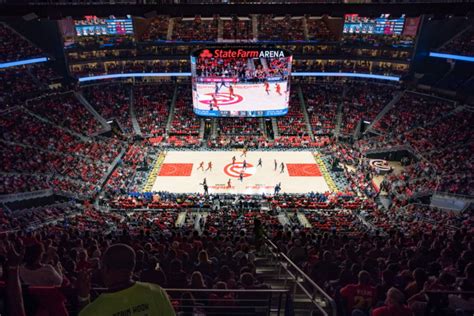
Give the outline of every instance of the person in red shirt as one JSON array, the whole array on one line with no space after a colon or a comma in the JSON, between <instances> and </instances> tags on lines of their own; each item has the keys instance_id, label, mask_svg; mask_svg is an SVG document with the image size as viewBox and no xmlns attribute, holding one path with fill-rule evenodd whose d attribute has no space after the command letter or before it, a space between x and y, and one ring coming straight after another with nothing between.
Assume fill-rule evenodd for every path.
<instances>
[{"instance_id":1,"label":"person in red shirt","mask_svg":"<svg viewBox=\"0 0 474 316\"><path fill-rule=\"evenodd\" d=\"M267 94L268 95L269 95L270 87L268 82L264 82L265 91Z\"/></svg>"},{"instance_id":2,"label":"person in red shirt","mask_svg":"<svg viewBox=\"0 0 474 316\"><path fill-rule=\"evenodd\" d=\"M404 305L404 301L405 301L403 293L399 290L393 287L387 291L387 297L385 302L386 306L384 306L377 308L372 311L372 316L413 316L413 313L411 309Z\"/></svg>"},{"instance_id":3,"label":"person in red shirt","mask_svg":"<svg viewBox=\"0 0 474 316\"><path fill-rule=\"evenodd\" d=\"M357 284L350 284L341 289L340 292L341 297L346 301L346 307L348 315L368 315L368 312L375 302L376 294L376 288L370 285L370 274L365 270L359 272Z\"/></svg>"},{"instance_id":4,"label":"person in red shirt","mask_svg":"<svg viewBox=\"0 0 474 316\"><path fill-rule=\"evenodd\" d=\"M276 93L280 95L282 95L281 92L281 88L279 84L277 83L275 87L276 87Z\"/></svg>"}]
</instances>

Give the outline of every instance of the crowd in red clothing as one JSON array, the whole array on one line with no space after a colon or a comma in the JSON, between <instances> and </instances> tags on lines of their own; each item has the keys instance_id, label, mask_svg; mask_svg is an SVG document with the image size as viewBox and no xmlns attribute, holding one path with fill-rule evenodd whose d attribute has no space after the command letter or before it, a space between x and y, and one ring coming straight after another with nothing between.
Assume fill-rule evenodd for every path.
<instances>
[{"instance_id":1,"label":"crowd in red clothing","mask_svg":"<svg viewBox=\"0 0 474 316\"><path fill-rule=\"evenodd\" d=\"M187 60L126 60L122 61L98 62L72 65L70 68L72 74L77 78L84 77L109 74L144 73L178 72L184 72L189 71L189 66Z\"/></svg>"},{"instance_id":2,"label":"crowd in red clothing","mask_svg":"<svg viewBox=\"0 0 474 316\"><path fill-rule=\"evenodd\" d=\"M305 35L303 29L303 17L292 17L289 15L282 17L276 17L269 15L262 14L258 16L258 36L259 40L287 41L300 41L305 40Z\"/></svg>"},{"instance_id":3,"label":"crowd in red clothing","mask_svg":"<svg viewBox=\"0 0 474 316\"><path fill-rule=\"evenodd\" d=\"M143 134L153 136L165 134L166 126L168 120L171 97L174 91L174 85L166 84L161 85L149 85L133 86L134 103L134 108L139 126Z\"/></svg>"},{"instance_id":4,"label":"crowd in red clothing","mask_svg":"<svg viewBox=\"0 0 474 316\"><path fill-rule=\"evenodd\" d=\"M53 123L81 134L91 135L98 132L104 128L97 119L83 106L72 92L68 92L66 93L62 93L46 95L36 99L28 100L27 105L27 109L37 114Z\"/></svg>"},{"instance_id":5,"label":"crowd in red clothing","mask_svg":"<svg viewBox=\"0 0 474 316\"><path fill-rule=\"evenodd\" d=\"M217 40L217 35L218 17L204 18L198 15L193 18L189 18L183 17L174 19L174 25L173 29L172 40L183 41L213 41ZM188 30L194 30L191 32Z\"/></svg>"},{"instance_id":6,"label":"crowd in red clothing","mask_svg":"<svg viewBox=\"0 0 474 316\"><path fill-rule=\"evenodd\" d=\"M334 35L329 29L325 21L321 18L312 18L307 16L306 19L306 23L308 31L308 40L335 40L335 36Z\"/></svg>"},{"instance_id":7,"label":"crowd in red clothing","mask_svg":"<svg viewBox=\"0 0 474 316\"><path fill-rule=\"evenodd\" d=\"M101 116L107 120L116 119L120 125L120 126L126 135L133 134L133 130L130 112L130 86L119 84L115 85L104 84L102 85L95 85L82 89L84 96L91 105L98 111Z\"/></svg>"},{"instance_id":8,"label":"crowd in red clothing","mask_svg":"<svg viewBox=\"0 0 474 316\"><path fill-rule=\"evenodd\" d=\"M26 274L27 264L20 270L20 278L32 285L61 286L63 303L73 304L76 281L84 267L91 270L92 287L103 286L98 270L101 255L109 245L119 242L128 244L134 248L137 255L137 262L133 275L138 280L155 283L168 288L210 289L264 289L270 287L258 280L255 261L263 242L261 233L265 234L294 262L302 267L307 274L336 300L339 312L348 315L369 315L387 315L383 311L396 315L412 315L425 312L428 296L421 295L427 291L455 291L459 284L465 290L472 290L474 268L471 239L469 234L474 218L468 213L453 213L424 206L413 205L384 211L352 198L322 195L284 196L263 198L247 196L236 199L231 196L209 197L163 194L152 202L155 206L169 209L161 212L104 213L89 209L84 212L71 206L61 209L50 208L30 215L31 222L47 221L62 212L68 214L69 219L37 229L31 233L20 232L8 239L17 243L22 240L27 252L40 244L45 254L40 264L53 267L59 276L58 282L45 283L44 275L35 277L33 272ZM277 216L259 210L264 201L270 202L272 211L286 205L301 208L311 208L294 214L305 219L311 224L310 229L297 219L284 226ZM212 293L194 294L195 303L204 309L215 301ZM449 296L444 311L467 308L456 294ZM3 225L13 219L11 213L0 212L0 218ZM189 211L192 206L216 210L203 214ZM170 299L178 301L182 293L173 292ZM242 297L227 294L229 302ZM178 221L179 212L186 216ZM320 209L325 205L335 209ZM377 234L369 232L375 227ZM351 210L343 207L352 205Z\"/></svg>"},{"instance_id":9,"label":"crowd in red clothing","mask_svg":"<svg viewBox=\"0 0 474 316\"><path fill-rule=\"evenodd\" d=\"M257 118L244 118L237 120L232 118L228 119L225 118L218 121L219 126L218 131L223 134L227 135L240 136L238 135L247 136L251 135L258 136L263 134L260 127L260 120Z\"/></svg>"},{"instance_id":10,"label":"crowd in red clothing","mask_svg":"<svg viewBox=\"0 0 474 316\"><path fill-rule=\"evenodd\" d=\"M201 122L199 117L196 116L193 112L191 104L191 92L189 86L180 86L178 89L173 119L170 126L169 135L172 136L198 136L200 131Z\"/></svg>"},{"instance_id":11,"label":"crowd in red clothing","mask_svg":"<svg viewBox=\"0 0 474 316\"><path fill-rule=\"evenodd\" d=\"M302 90L311 127L314 135L328 135L335 129L336 123L336 117L338 105L342 102L342 97L343 89L342 85L334 84L321 85L311 84L301 86Z\"/></svg>"},{"instance_id":12,"label":"crowd in red clothing","mask_svg":"<svg viewBox=\"0 0 474 316\"><path fill-rule=\"evenodd\" d=\"M8 62L25 59L39 57L44 55L41 50L28 41L18 33L4 23L0 23L0 37L2 40L0 44L0 63Z\"/></svg>"},{"instance_id":13,"label":"crowd in red clothing","mask_svg":"<svg viewBox=\"0 0 474 316\"><path fill-rule=\"evenodd\" d=\"M372 83L353 83L351 84L346 84L346 92L344 96L344 103L342 107L342 116L341 133L346 134L353 133L358 122L362 119L365 121L371 122L376 116L393 98L393 93L397 90L397 86L370 84Z\"/></svg>"},{"instance_id":14,"label":"crowd in red clothing","mask_svg":"<svg viewBox=\"0 0 474 316\"><path fill-rule=\"evenodd\" d=\"M222 23L222 27L223 39L238 40L250 40L254 38L252 27L252 22L251 18L245 17L238 17L222 18L221 16Z\"/></svg>"},{"instance_id":15,"label":"crowd in red clothing","mask_svg":"<svg viewBox=\"0 0 474 316\"><path fill-rule=\"evenodd\" d=\"M474 47L474 27L471 27L464 31L458 36L455 37L445 45L439 49L444 53L449 53L458 55L471 56L473 55Z\"/></svg>"},{"instance_id":16,"label":"crowd in red clothing","mask_svg":"<svg viewBox=\"0 0 474 316\"><path fill-rule=\"evenodd\" d=\"M49 188L60 191L87 196L92 195L105 174L109 165L118 154L120 150L120 143L115 140L83 140L78 136L50 123L44 122L24 110L18 109L0 114L1 141L4 149L1 154L3 177L1 193L26 192Z\"/></svg>"},{"instance_id":17,"label":"crowd in red clothing","mask_svg":"<svg viewBox=\"0 0 474 316\"><path fill-rule=\"evenodd\" d=\"M296 136L303 137L308 136L306 121L304 117L297 91L292 90L288 107L288 114L277 119L277 123L278 129L279 134L283 136Z\"/></svg>"},{"instance_id":18,"label":"crowd in red clothing","mask_svg":"<svg viewBox=\"0 0 474 316\"><path fill-rule=\"evenodd\" d=\"M152 18L141 38L144 41L156 41L165 40L167 39L170 17L168 16L160 15Z\"/></svg>"}]
</instances>

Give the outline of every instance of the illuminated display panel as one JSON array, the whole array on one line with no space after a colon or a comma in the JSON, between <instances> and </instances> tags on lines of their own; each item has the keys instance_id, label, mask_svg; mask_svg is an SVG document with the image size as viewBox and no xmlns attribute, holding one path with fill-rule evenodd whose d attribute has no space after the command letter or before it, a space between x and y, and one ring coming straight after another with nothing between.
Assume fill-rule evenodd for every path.
<instances>
[{"instance_id":1,"label":"illuminated display panel","mask_svg":"<svg viewBox=\"0 0 474 316\"><path fill-rule=\"evenodd\" d=\"M133 20L128 16L127 18L119 19L115 18L113 15L108 18L99 18L96 16L85 16L84 20L75 20L74 23L75 27L76 35L80 37L85 36L117 35L131 35L134 33L133 24Z\"/></svg>"},{"instance_id":2,"label":"illuminated display panel","mask_svg":"<svg viewBox=\"0 0 474 316\"><path fill-rule=\"evenodd\" d=\"M269 49L258 47L244 47L240 48L211 48L197 50L191 54L192 95L194 112L198 115L220 117L246 117L279 116L287 114L290 92L290 82L292 55L288 51L280 49Z\"/></svg>"},{"instance_id":3,"label":"illuminated display panel","mask_svg":"<svg viewBox=\"0 0 474 316\"><path fill-rule=\"evenodd\" d=\"M344 34L367 34L390 35L401 35L403 32L405 21L405 16L403 15L399 18L390 18L390 14L383 14L377 18L362 17L357 14L348 14L345 15L343 31Z\"/></svg>"}]
</instances>

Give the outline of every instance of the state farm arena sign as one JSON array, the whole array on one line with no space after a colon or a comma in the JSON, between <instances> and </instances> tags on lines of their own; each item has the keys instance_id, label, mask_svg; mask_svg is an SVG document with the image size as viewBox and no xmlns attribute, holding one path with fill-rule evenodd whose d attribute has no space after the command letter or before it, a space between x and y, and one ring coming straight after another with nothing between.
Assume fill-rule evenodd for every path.
<instances>
[{"instance_id":1,"label":"state farm arena sign","mask_svg":"<svg viewBox=\"0 0 474 316\"><path fill-rule=\"evenodd\" d=\"M289 51L281 49L268 49L257 47L253 47L251 48L214 48L200 49L193 52L191 56L205 59L220 58L280 58L292 56Z\"/></svg>"}]
</instances>

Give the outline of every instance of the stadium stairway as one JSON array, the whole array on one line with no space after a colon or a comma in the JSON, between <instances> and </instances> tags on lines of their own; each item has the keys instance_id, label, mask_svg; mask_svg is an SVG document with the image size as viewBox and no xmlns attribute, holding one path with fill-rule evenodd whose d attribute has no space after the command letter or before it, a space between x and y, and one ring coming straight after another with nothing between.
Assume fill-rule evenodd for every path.
<instances>
[{"instance_id":1,"label":"stadium stairway","mask_svg":"<svg viewBox=\"0 0 474 316\"><path fill-rule=\"evenodd\" d=\"M262 132L264 138L267 139L268 139L267 131L265 125L265 120L264 118L260 118L259 121L259 125L260 129Z\"/></svg>"},{"instance_id":2,"label":"stadium stairway","mask_svg":"<svg viewBox=\"0 0 474 316\"><path fill-rule=\"evenodd\" d=\"M334 132L334 136L337 138L339 136L341 127L343 112L342 114L343 106L343 101L338 104L336 118L336 124ZM348 87L344 85L343 87L342 96L342 100L346 100L345 99L347 92Z\"/></svg>"},{"instance_id":3,"label":"stadium stairway","mask_svg":"<svg viewBox=\"0 0 474 316\"><path fill-rule=\"evenodd\" d=\"M223 40L223 21L220 17L218 20L217 33L217 42L222 42Z\"/></svg>"},{"instance_id":4,"label":"stadium stairway","mask_svg":"<svg viewBox=\"0 0 474 316\"><path fill-rule=\"evenodd\" d=\"M217 121L217 119L213 118L212 117L212 122L211 135L211 139L216 139L218 134Z\"/></svg>"},{"instance_id":5,"label":"stadium stairway","mask_svg":"<svg viewBox=\"0 0 474 316\"><path fill-rule=\"evenodd\" d=\"M396 92L393 97L392 100L387 103L383 109L379 112L375 118L367 128L365 132L363 133L365 134L370 131L373 132L372 128L376 123L396 105L406 91L404 90L405 91Z\"/></svg>"},{"instance_id":6,"label":"stadium stairway","mask_svg":"<svg viewBox=\"0 0 474 316\"><path fill-rule=\"evenodd\" d=\"M307 41L309 38L309 34L307 25L307 21L305 16L303 16L302 23L304 35L304 37Z\"/></svg>"},{"instance_id":7,"label":"stadium stairway","mask_svg":"<svg viewBox=\"0 0 474 316\"><path fill-rule=\"evenodd\" d=\"M362 121L360 120L359 120L355 128L352 136L354 140L358 139L359 138L362 125Z\"/></svg>"},{"instance_id":8,"label":"stadium stairway","mask_svg":"<svg viewBox=\"0 0 474 316\"><path fill-rule=\"evenodd\" d=\"M166 126L166 133L167 135L171 127L172 122L174 117L175 105L176 103L178 86L176 84L174 90L173 95L170 106L168 118Z\"/></svg>"},{"instance_id":9,"label":"stadium stairway","mask_svg":"<svg viewBox=\"0 0 474 316\"><path fill-rule=\"evenodd\" d=\"M303 113L305 120L307 130L309 135L314 142L314 134L311 125L309 117L307 112L306 105L301 87L302 86L298 86L298 94L300 102L301 109Z\"/></svg>"},{"instance_id":10,"label":"stadium stairway","mask_svg":"<svg viewBox=\"0 0 474 316\"><path fill-rule=\"evenodd\" d=\"M436 50L441 51L442 51L445 46L453 41L457 38L461 36L463 34L468 31L472 28L474 28L474 26L472 25L470 25L463 29L454 36L449 38L446 42L445 42Z\"/></svg>"},{"instance_id":11,"label":"stadium stairway","mask_svg":"<svg viewBox=\"0 0 474 316\"><path fill-rule=\"evenodd\" d=\"M271 241L265 237L265 242L255 260L256 272L256 278L260 281L265 283L271 286L272 290L286 290L290 291L292 300L278 302L278 297L272 297L271 301L272 311L269 315L277 315L275 308L280 303L283 310L290 312L289 315L301 316L316 315L336 315L334 301L317 285L293 262L284 254L280 252L277 246Z\"/></svg>"},{"instance_id":12,"label":"stadium stairway","mask_svg":"<svg viewBox=\"0 0 474 316\"><path fill-rule=\"evenodd\" d=\"M277 119L274 117L271 118L271 119L274 136L274 139L278 138L280 136L277 123Z\"/></svg>"},{"instance_id":13,"label":"stadium stairway","mask_svg":"<svg viewBox=\"0 0 474 316\"><path fill-rule=\"evenodd\" d=\"M134 99L133 86L130 86L129 96L129 103L130 101L129 107L132 124L135 134L141 136L142 134L141 129L138 122L134 106Z\"/></svg>"},{"instance_id":14,"label":"stadium stairway","mask_svg":"<svg viewBox=\"0 0 474 316\"><path fill-rule=\"evenodd\" d=\"M254 15L251 15L252 26L253 40L257 40L258 38L258 16L256 14L252 14Z\"/></svg>"},{"instance_id":15,"label":"stadium stairway","mask_svg":"<svg viewBox=\"0 0 474 316\"><path fill-rule=\"evenodd\" d=\"M28 75L36 85L42 89L47 90L49 90L49 86L44 82L41 82L36 76L35 77L31 71L32 67L31 65L27 65L26 67L26 71Z\"/></svg>"},{"instance_id":16,"label":"stadium stairway","mask_svg":"<svg viewBox=\"0 0 474 316\"><path fill-rule=\"evenodd\" d=\"M87 141L91 138L82 134L80 134L72 130L54 123L51 121L31 111L27 108L23 107L24 112L36 118L41 121L51 125L59 129L66 131L66 132L75 136L79 138L83 141ZM26 101L29 102L30 100Z\"/></svg>"},{"instance_id":17,"label":"stadium stairway","mask_svg":"<svg viewBox=\"0 0 474 316\"><path fill-rule=\"evenodd\" d=\"M169 19L167 34L167 39L168 41L172 40L173 31L174 25L174 19L172 18Z\"/></svg>"},{"instance_id":18,"label":"stadium stairway","mask_svg":"<svg viewBox=\"0 0 474 316\"><path fill-rule=\"evenodd\" d=\"M111 127L107 122L94 108L86 99L83 95L82 92L74 92L74 94L77 99L81 104L85 106L88 111L103 125L105 131L106 130L111 130Z\"/></svg>"},{"instance_id":19,"label":"stadium stairway","mask_svg":"<svg viewBox=\"0 0 474 316\"><path fill-rule=\"evenodd\" d=\"M199 139L203 139L204 138L205 126L205 120L201 118L200 121L199 135Z\"/></svg>"}]
</instances>

